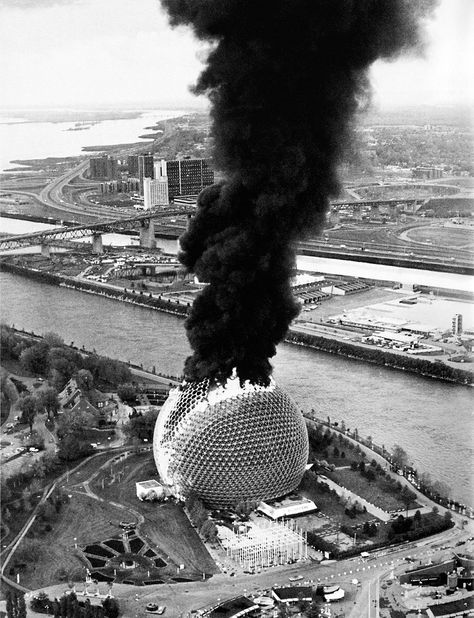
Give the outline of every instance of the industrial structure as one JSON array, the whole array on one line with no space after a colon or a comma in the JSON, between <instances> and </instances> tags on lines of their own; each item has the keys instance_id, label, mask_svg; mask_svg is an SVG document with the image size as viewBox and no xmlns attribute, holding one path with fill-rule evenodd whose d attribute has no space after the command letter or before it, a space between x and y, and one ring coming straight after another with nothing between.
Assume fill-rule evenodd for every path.
<instances>
[{"instance_id":1,"label":"industrial structure","mask_svg":"<svg viewBox=\"0 0 474 618\"><path fill-rule=\"evenodd\" d=\"M246 382L242 387L238 377L234 376L223 385L211 385L209 380L186 383L171 392L158 417L154 435L154 457L162 481L170 487L176 496L185 497L192 492L212 508L231 508L246 500L258 501L282 496L296 489L304 473L308 456L308 437L305 423L301 413L291 399L273 381L267 386Z\"/></svg>"},{"instance_id":2,"label":"industrial structure","mask_svg":"<svg viewBox=\"0 0 474 618\"><path fill-rule=\"evenodd\" d=\"M219 540L228 557L235 561L245 570L253 570L257 568L281 565L308 558L308 550L304 532L296 526L294 520L289 520L279 523L264 519L257 523L251 522L238 526L236 532L225 526L217 526Z\"/></svg>"}]
</instances>

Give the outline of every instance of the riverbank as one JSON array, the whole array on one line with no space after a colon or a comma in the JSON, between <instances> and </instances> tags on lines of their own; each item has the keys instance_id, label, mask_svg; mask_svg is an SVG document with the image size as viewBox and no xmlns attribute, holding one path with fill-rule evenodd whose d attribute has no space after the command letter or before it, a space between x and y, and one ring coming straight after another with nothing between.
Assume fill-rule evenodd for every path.
<instances>
[{"instance_id":1,"label":"riverbank","mask_svg":"<svg viewBox=\"0 0 474 618\"><path fill-rule=\"evenodd\" d=\"M455 368L439 360L431 360L400 354L373 346L369 346L356 342L342 341L336 337L310 334L294 326L289 330L285 341L292 344L349 358L413 373L432 378L457 384L471 386L474 381L474 372ZM191 306L190 302L182 303L133 290L119 289L109 285L105 286L97 282L85 281L62 275L49 273L25 267L5 261L0 261L0 270L36 280L40 282L72 289L107 298L140 306L181 317L185 317L189 314Z\"/></svg>"}]
</instances>

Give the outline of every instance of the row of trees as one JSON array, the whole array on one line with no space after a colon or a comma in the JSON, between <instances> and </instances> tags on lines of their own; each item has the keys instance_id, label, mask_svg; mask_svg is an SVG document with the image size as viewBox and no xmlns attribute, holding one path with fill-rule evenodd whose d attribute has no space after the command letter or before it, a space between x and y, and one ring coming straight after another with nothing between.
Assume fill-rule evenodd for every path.
<instances>
[{"instance_id":1,"label":"row of trees","mask_svg":"<svg viewBox=\"0 0 474 618\"><path fill-rule=\"evenodd\" d=\"M473 384L473 373L449 366L442 362L434 362L421 358L413 356L400 355L375 347L364 347L351 343L300 332L290 331L287 336L286 341L296 343L332 353L392 367L397 369L401 369L440 379L468 385Z\"/></svg>"},{"instance_id":2,"label":"row of trees","mask_svg":"<svg viewBox=\"0 0 474 618\"><path fill-rule=\"evenodd\" d=\"M214 522L209 517L209 513L200 499L194 494L190 494L186 500L186 506L191 522L199 531L205 540L211 542L217 542L217 528Z\"/></svg>"},{"instance_id":3,"label":"row of trees","mask_svg":"<svg viewBox=\"0 0 474 618\"><path fill-rule=\"evenodd\" d=\"M27 614L25 599L22 593L7 589L6 594L6 614L7 618L26 618Z\"/></svg>"},{"instance_id":4,"label":"row of trees","mask_svg":"<svg viewBox=\"0 0 474 618\"><path fill-rule=\"evenodd\" d=\"M99 383L113 387L131 381L131 373L129 367L122 362L95 354L84 354L66 345L60 336L54 333L46 333L41 340L36 340L28 336L24 335L5 325L0 325L0 353L2 358L19 361L24 370L34 375L46 377L59 392L70 378L78 375L79 370L86 370L95 383Z\"/></svg>"},{"instance_id":5,"label":"row of trees","mask_svg":"<svg viewBox=\"0 0 474 618\"><path fill-rule=\"evenodd\" d=\"M108 597L102 601L102 605L92 605L89 598L82 602L78 600L75 593L72 591L65 594L58 599L50 600L46 593L40 592L31 599L30 606L33 611L52 615L56 618L117 618L119 615L119 605L116 599L112 597Z\"/></svg>"}]
</instances>

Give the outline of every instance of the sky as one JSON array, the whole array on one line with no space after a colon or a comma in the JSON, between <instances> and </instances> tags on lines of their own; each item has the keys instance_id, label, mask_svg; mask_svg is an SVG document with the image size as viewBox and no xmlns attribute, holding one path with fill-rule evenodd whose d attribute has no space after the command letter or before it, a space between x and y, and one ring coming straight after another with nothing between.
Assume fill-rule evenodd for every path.
<instances>
[{"instance_id":1,"label":"sky","mask_svg":"<svg viewBox=\"0 0 474 618\"><path fill-rule=\"evenodd\" d=\"M116 106L204 107L207 102L192 95L188 90L201 70L205 49L186 29L171 29L157 0L0 0L0 107L20 109L37 106L55 107ZM377 62L371 70L375 104L382 109L402 105L474 103L474 88L472 76L472 60L474 56L474 0L440 0L439 6L427 28L427 42L424 58L403 57L389 63Z\"/></svg>"}]
</instances>

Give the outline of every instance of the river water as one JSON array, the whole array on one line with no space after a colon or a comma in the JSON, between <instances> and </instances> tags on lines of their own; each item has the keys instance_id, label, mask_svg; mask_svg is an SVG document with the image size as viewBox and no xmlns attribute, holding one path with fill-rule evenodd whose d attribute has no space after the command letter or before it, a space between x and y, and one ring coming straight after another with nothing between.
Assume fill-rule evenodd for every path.
<instances>
[{"instance_id":1,"label":"river water","mask_svg":"<svg viewBox=\"0 0 474 618\"><path fill-rule=\"evenodd\" d=\"M8 118L0 116L0 172L19 165L10 163L15 160L40 159L50 157L58 157L75 156L83 154L82 147L94 145L111 145L121 143L131 143L139 141L139 135L150 133L145 127L152 126L159 120L181 116L186 112L176 110L149 110L138 113L136 118L128 118L102 121L89 125L87 129L81 130L75 130L75 122L26 122L21 118Z\"/></svg>"},{"instance_id":2,"label":"river water","mask_svg":"<svg viewBox=\"0 0 474 618\"><path fill-rule=\"evenodd\" d=\"M357 427L361 436L371 435L376 442L390 448L396 443L403 445L416 469L427 472L452 486L452 496L473 504L472 462L474 455L472 436L473 393L471 389L291 345L282 343L274 360L276 380L288 391L302 409L314 409L318 416L345 421L348 427ZM71 290L43 284L8 273L0 273L0 286L3 298L0 314L2 322L40 334L51 330L60 334L65 340L109 356L134 362L167 374L180 374L189 349L182 319L147 309Z\"/></svg>"}]
</instances>

